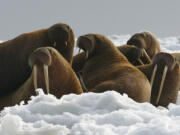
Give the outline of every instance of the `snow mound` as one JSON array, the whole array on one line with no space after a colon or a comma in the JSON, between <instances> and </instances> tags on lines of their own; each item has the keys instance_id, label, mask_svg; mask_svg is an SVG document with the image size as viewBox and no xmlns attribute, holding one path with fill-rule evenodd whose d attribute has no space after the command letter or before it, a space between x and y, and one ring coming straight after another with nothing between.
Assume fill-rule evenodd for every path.
<instances>
[{"instance_id":1,"label":"snow mound","mask_svg":"<svg viewBox=\"0 0 180 135\"><path fill-rule=\"evenodd\" d=\"M126 94L122 95L114 91L109 91L102 93L97 94L95 93L86 93L79 95L72 94L63 96L60 100L52 95L45 95L42 90L38 90L40 95L33 97L26 106L22 103L19 105L14 106L5 108L1 113L0 128L0 134L5 135L65 135L69 134L74 135L145 135L143 134L154 135L156 134L161 135L169 135L171 134L176 135L180 134L180 105L170 104L168 109L161 107L157 108L149 103L138 103L129 98Z\"/></svg>"}]
</instances>

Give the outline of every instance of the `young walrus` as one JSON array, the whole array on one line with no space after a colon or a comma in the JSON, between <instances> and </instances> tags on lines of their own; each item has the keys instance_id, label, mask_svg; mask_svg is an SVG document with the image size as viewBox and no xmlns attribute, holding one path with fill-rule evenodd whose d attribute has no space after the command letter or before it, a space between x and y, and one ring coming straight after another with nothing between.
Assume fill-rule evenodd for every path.
<instances>
[{"instance_id":1,"label":"young walrus","mask_svg":"<svg viewBox=\"0 0 180 135\"><path fill-rule=\"evenodd\" d=\"M56 49L49 47L42 47L44 48L39 48L34 51L31 55L29 59L29 64L32 68L32 72L30 76L26 81L20 88L6 96L0 98L0 109L1 109L6 106L11 106L20 103L20 101L24 100L25 102L31 97L29 96L35 95L35 89L37 88L41 88L43 89L45 93L49 93L54 95L58 98L61 98L63 95L73 93L79 94L82 93L82 89L80 83L70 65L61 55Z\"/></svg>"},{"instance_id":2,"label":"young walrus","mask_svg":"<svg viewBox=\"0 0 180 135\"><path fill-rule=\"evenodd\" d=\"M88 91L99 92L103 92L109 90L114 90L122 94L123 93L127 93L129 97L133 99L138 102L149 102L150 98L151 90L149 82L144 74L131 64L129 62L124 55L122 55L110 40L104 36L99 34L88 34L79 37L77 42L77 46L85 51L86 59L86 61L82 71L82 77L84 81L84 83Z\"/></svg>"},{"instance_id":3,"label":"young walrus","mask_svg":"<svg viewBox=\"0 0 180 135\"><path fill-rule=\"evenodd\" d=\"M151 103L156 106L162 106L167 107L169 103L176 103L177 98L178 94L178 91L180 87L180 69L179 65L175 60L171 54L161 52L156 55L153 60L153 63L141 66L138 66L138 67L147 77L151 83L152 87L151 98Z\"/></svg>"},{"instance_id":4,"label":"young walrus","mask_svg":"<svg viewBox=\"0 0 180 135\"><path fill-rule=\"evenodd\" d=\"M151 63L152 58L159 52L161 51L160 44L156 38L152 33L145 31L143 32L137 33L132 36L127 42L128 45L133 45L138 47L144 49L144 54L145 54L143 58L142 57L142 61L146 64Z\"/></svg>"},{"instance_id":5,"label":"young walrus","mask_svg":"<svg viewBox=\"0 0 180 135\"><path fill-rule=\"evenodd\" d=\"M40 47L44 47L49 46L56 48L69 63L72 63L72 59L74 46L74 35L72 29L66 24L61 23L57 23L48 28L22 34L14 39L10 40L0 43L0 97L12 92L13 91L20 87L27 79L30 75L31 71L30 67L28 65L28 59L30 55L33 51L34 50Z\"/></svg>"}]
</instances>

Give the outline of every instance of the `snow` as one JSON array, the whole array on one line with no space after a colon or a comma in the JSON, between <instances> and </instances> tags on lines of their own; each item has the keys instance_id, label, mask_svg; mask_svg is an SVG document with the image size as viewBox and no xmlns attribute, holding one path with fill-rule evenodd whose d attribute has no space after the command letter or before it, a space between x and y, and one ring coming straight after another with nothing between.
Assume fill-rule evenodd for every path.
<instances>
[{"instance_id":1,"label":"snow","mask_svg":"<svg viewBox=\"0 0 180 135\"><path fill-rule=\"evenodd\" d=\"M168 108L160 107L155 107L149 103L138 103L134 101L125 94L122 95L114 91L109 91L102 93L84 93L80 95L73 94L65 95L59 100L54 96L50 94L46 96L41 89L38 89L38 96L32 96L30 101L26 105L22 102L18 105L10 107L6 107L0 114L0 135L146 135L180 135L180 92L176 104L169 104ZM166 38L159 38L161 45L163 51L170 52L180 52L180 37L168 37ZM129 39L130 35L112 35L108 37L117 45L125 44L128 39ZM75 54L77 53L77 49L75 49Z\"/></svg>"}]
</instances>

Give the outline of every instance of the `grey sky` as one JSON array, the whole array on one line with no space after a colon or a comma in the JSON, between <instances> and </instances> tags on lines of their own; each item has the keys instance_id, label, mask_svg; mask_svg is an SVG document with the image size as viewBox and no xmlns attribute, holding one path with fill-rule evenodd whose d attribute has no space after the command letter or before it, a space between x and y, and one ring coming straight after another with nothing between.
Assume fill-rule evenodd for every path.
<instances>
[{"instance_id":1,"label":"grey sky","mask_svg":"<svg viewBox=\"0 0 180 135\"><path fill-rule=\"evenodd\" d=\"M60 22L64 22L70 25L73 29L76 37L82 34L91 33L89 32L99 33L107 35L116 34L120 35L129 34L133 34L142 30L148 30L155 34L155 35L159 37L176 36L180 36L180 0L2 0L0 3L0 40L7 40L13 38L22 33L48 27L55 23Z\"/></svg>"}]
</instances>

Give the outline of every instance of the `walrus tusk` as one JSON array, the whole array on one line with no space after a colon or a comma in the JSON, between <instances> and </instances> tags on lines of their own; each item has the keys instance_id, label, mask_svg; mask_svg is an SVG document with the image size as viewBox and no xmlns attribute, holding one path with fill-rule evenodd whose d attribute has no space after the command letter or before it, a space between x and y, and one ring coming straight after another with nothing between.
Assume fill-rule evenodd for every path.
<instances>
[{"instance_id":1,"label":"walrus tusk","mask_svg":"<svg viewBox=\"0 0 180 135\"><path fill-rule=\"evenodd\" d=\"M150 82L151 87L151 91L152 91L154 79L156 74L157 68L157 64L156 64L153 70Z\"/></svg>"},{"instance_id":2,"label":"walrus tusk","mask_svg":"<svg viewBox=\"0 0 180 135\"><path fill-rule=\"evenodd\" d=\"M141 65L145 65L144 64L140 58L139 57L138 61Z\"/></svg>"},{"instance_id":3,"label":"walrus tusk","mask_svg":"<svg viewBox=\"0 0 180 135\"><path fill-rule=\"evenodd\" d=\"M88 59L89 52L87 51L86 50L86 54L85 58Z\"/></svg>"},{"instance_id":4,"label":"walrus tusk","mask_svg":"<svg viewBox=\"0 0 180 135\"><path fill-rule=\"evenodd\" d=\"M87 92L88 92L88 91L83 80L81 73L81 71L80 71L77 73L79 77L80 83L81 84L84 91Z\"/></svg>"},{"instance_id":5,"label":"walrus tusk","mask_svg":"<svg viewBox=\"0 0 180 135\"><path fill-rule=\"evenodd\" d=\"M164 68L161 82L159 91L158 92L158 96L156 101L155 104L158 105L159 101L162 91L164 84L164 83L166 76L168 68L167 64Z\"/></svg>"},{"instance_id":6,"label":"walrus tusk","mask_svg":"<svg viewBox=\"0 0 180 135\"><path fill-rule=\"evenodd\" d=\"M145 56L149 63L151 63L152 62L145 49L143 49L143 51L145 55Z\"/></svg>"},{"instance_id":7,"label":"walrus tusk","mask_svg":"<svg viewBox=\"0 0 180 135\"><path fill-rule=\"evenodd\" d=\"M66 40L65 43L66 47L68 45Z\"/></svg>"},{"instance_id":8,"label":"walrus tusk","mask_svg":"<svg viewBox=\"0 0 180 135\"><path fill-rule=\"evenodd\" d=\"M79 54L81 50L81 48L79 48L78 53Z\"/></svg>"},{"instance_id":9,"label":"walrus tusk","mask_svg":"<svg viewBox=\"0 0 180 135\"><path fill-rule=\"evenodd\" d=\"M34 89L37 89L37 66L35 64L33 67L33 81Z\"/></svg>"},{"instance_id":10,"label":"walrus tusk","mask_svg":"<svg viewBox=\"0 0 180 135\"><path fill-rule=\"evenodd\" d=\"M43 66L44 72L45 82L47 93L48 95L49 93L49 81L48 70L48 66L44 64Z\"/></svg>"},{"instance_id":11,"label":"walrus tusk","mask_svg":"<svg viewBox=\"0 0 180 135\"><path fill-rule=\"evenodd\" d=\"M56 47L56 42L55 43L54 41L53 46Z\"/></svg>"}]
</instances>

